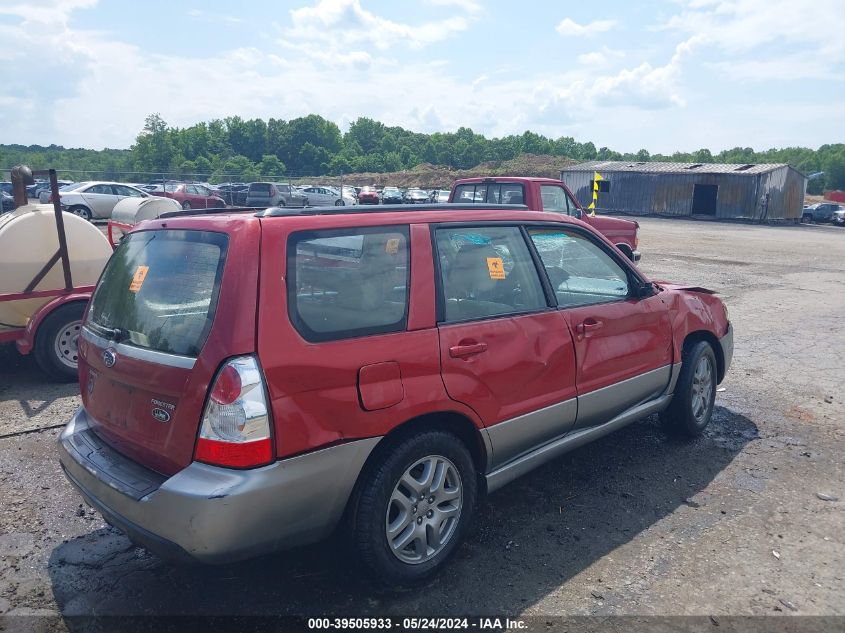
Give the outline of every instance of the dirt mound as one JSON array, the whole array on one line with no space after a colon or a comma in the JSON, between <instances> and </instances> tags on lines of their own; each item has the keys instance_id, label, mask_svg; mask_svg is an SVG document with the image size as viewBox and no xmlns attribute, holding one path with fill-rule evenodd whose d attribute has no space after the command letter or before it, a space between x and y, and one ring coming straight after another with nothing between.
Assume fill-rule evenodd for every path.
<instances>
[{"instance_id":1,"label":"dirt mound","mask_svg":"<svg viewBox=\"0 0 845 633\"><path fill-rule=\"evenodd\" d=\"M469 169L453 169L446 166L422 163L409 170L385 173L368 173L347 174L343 176L343 183L358 186L372 185L377 186L419 187L425 189L449 189L454 181L461 178L504 175L559 178L561 169L578 162L564 157L548 155L523 154L510 160L504 161L487 161ZM330 184L340 184L340 177L307 178L309 182L317 180Z\"/></svg>"}]
</instances>

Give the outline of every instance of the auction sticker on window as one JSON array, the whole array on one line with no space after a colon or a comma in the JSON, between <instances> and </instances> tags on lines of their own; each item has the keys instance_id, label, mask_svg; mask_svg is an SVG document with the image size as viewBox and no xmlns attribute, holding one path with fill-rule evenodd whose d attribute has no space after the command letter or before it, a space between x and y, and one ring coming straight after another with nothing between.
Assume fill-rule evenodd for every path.
<instances>
[{"instance_id":1,"label":"auction sticker on window","mask_svg":"<svg viewBox=\"0 0 845 633\"><path fill-rule=\"evenodd\" d=\"M139 265L136 269L131 284L130 282L129 290L134 293L139 292L142 286L149 269L149 266Z\"/></svg>"},{"instance_id":2,"label":"auction sticker on window","mask_svg":"<svg viewBox=\"0 0 845 633\"><path fill-rule=\"evenodd\" d=\"M386 253L394 255L398 253L400 244L400 239L396 238L391 238L386 241L385 248Z\"/></svg>"},{"instance_id":3,"label":"auction sticker on window","mask_svg":"<svg viewBox=\"0 0 845 633\"><path fill-rule=\"evenodd\" d=\"M503 259L498 257L488 257L487 260L488 271L491 279L498 280L503 280L506 278L503 263Z\"/></svg>"}]
</instances>

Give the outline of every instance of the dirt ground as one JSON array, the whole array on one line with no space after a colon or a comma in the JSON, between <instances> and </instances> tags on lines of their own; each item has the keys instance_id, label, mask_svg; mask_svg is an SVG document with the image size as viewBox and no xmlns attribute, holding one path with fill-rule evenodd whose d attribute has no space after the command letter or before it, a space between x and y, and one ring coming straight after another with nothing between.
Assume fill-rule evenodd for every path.
<instances>
[{"instance_id":1,"label":"dirt ground","mask_svg":"<svg viewBox=\"0 0 845 633\"><path fill-rule=\"evenodd\" d=\"M845 229L820 226L773 227L643 218L641 231L642 269L654 278L694 283L718 290L728 303L736 334L733 366L718 395L714 420L703 437L687 444L667 439L651 417L546 465L492 495L481 510L474 532L445 572L423 588L396 594L377 590L364 581L332 542L228 568L174 568L133 545L83 504L61 474L56 457L57 428L79 403L75 386L46 383L31 360L0 347L0 613L84 615L165 614L430 615L468 614L515 615L845 615L845 397L841 388L845 374ZM13 622L61 629L73 621L23 619Z\"/></svg>"}]
</instances>

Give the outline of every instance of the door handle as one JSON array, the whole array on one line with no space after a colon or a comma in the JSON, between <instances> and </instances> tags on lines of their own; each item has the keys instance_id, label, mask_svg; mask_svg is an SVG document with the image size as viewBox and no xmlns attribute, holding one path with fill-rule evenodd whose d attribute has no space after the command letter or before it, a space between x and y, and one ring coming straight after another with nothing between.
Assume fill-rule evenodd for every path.
<instances>
[{"instance_id":1,"label":"door handle","mask_svg":"<svg viewBox=\"0 0 845 633\"><path fill-rule=\"evenodd\" d=\"M454 358L463 358L482 353L487 350L487 343L480 343L474 342L472 343L463 343L450 347L449 350L450 356Z\"/></svg>"},{"instance_id":2,"label":"door handle","mask_svg":"<svg viewBox=\"0 0 845 633\"><path fill-rule=\"evenodd\" d=\"M583 336L587 336L591 333L603 327L603 322L592 318L589 318L576 326L576 333Z\"/></svg>"}]
</instances>

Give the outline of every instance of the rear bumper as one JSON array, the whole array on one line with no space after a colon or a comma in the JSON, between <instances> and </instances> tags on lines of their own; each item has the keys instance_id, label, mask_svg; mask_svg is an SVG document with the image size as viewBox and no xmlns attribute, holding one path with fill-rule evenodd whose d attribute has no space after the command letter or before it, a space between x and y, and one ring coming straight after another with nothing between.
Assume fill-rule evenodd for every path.
<instances>
[{"instance_id":1,"label":"rear bumper","mask_svg":"<svg viewBox=\"0 0 845 633\"><path fill-rule=\"evenodd\" d=\"M84 408L79 408L59 438L59 458L65 474L90 505L98 510L108 522L125 532L133 541L166 558L186 559L215 564L225 563L317 541L329 535L341 518L351 491L365 461L380 438L358 440L276 462L266 467L248 470L232 470L195 462L171 477L165 477L130 460L102 442L92 431Z\"/></svg>"},{"instance_id":2,"label":"rear bumper","mask_svg":"<svg viewBox=\"0 0 845 633\"><path fill-rule=\"evenodd\" d=\"M719 341L722 352L722 356L724 361L724 371L722 378L727 374L731 364L734 350L733 333L733 328L731 323L729 321L727 332Z\"/></svg>"}]
</instances>

